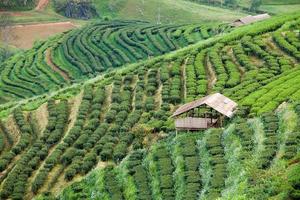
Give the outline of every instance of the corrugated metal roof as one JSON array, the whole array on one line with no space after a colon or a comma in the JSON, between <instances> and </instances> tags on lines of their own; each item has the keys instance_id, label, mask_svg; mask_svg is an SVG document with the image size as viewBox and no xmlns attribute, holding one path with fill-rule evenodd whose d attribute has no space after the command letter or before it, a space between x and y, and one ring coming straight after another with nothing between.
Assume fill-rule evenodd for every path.
<instances>
[{"instance_id":1,"label":"corrugated metal roof","mask_svg":"<svg viewBox=\"0 0 300 200\"><path fill-rule=\"evenodd\" d=\"M215 93L207 96L200 99L183 105L176 110L172 116L173 117L177 116L188 111L205 104L206 105L212 108L222 114L230 118L231 117L232 117L235 110L237 106L237 103L236 103L230 99L219 93Z\"/></svg>"}]
</instances>

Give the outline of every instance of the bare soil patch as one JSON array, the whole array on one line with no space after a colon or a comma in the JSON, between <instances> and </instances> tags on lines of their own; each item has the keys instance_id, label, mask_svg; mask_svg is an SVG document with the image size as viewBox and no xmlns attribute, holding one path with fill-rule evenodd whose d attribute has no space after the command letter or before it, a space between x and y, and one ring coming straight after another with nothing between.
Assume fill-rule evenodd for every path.
<instances>
[{"instance_id":1,"label":"bare soil patch","mask_svg":"<svg viewBox=\"0 0 300 200\"><path fill-rule=\"evenodd\" d=\"M13 116L11 116L13 115L9 116L5 124L5 126L8 131L12 137L15 142L18 141L19 138L21 133L20 132L19 128L16 123Z\"/></svg>"},{"instance_id":2,"label":"bare soil patch","mask_svg":"<svg viewBox=\"0 0 300 200\"><path fill-rule=\"evenodd\" d=\"M51 52L49 48L46 52L46 62L51 68L53 70L58 73L67 81L71 80L70 79L68 75L52 62L51 56Z\"/></svg>"},{"instance_id":3,"label":"bare soil patch","mask_svg":"<svg viewBox=\"0 0 300 200\"><path fill-rule=\"evenodd\" d=\"M106 99L102 107L103 110L109 110L112 100L112 94L113 86L112 84L106 87ZM103 121L105 117L105 113L107 112L101 112L100 119L100 121Z\"/></svg>"},{"instance_id":4,"label":"bare soil patch","mask_svg":"<svg viewBox=\"0 0 300 200\"><path fill-rule=\"evenodd\" d=\"M47 125L48 121L48 114L47 103L44 104L38 108L35 112L35 118L38 120L36 120L40 130L40 133L42 133L45 129Z\"/></svg>"},{"instance_id":5,"label":"bare soil patch","mask_svg":"<svg viewBox=\"0 0 300 200\"><path fill-rule=\"evenodd\" d=\"M1 11L0 9L0 15L10 15L12 17L24 17L33 15L27 12L20 12L16 11L12 12L8 11Z\"/></svg>"},{"instance_id":6,"label":"bare soil patch","mask_svg":"<svg viewBox=\"0 0 300 200\"><path fill-rule=\"evenodd\" d=\"M182 92L181 96L182 96L184 100L186 100L187 94L186 78L186 66L189 59L190 58L186 58L184 62L181 66L181 76L184 78L180 81L182 81Z\"/></svg>"},{"instance_id":7,"label":"bare soil patch","mask_svg":"<svg viewBox=\"0 0 300 200\"><path fill-rule=\"evenodd\" d=\"M108 167L109 162L107 162L99 161L96 167L96 169L104 169L107 165Z\"/></svg>"},{"instance_id":8,"label":"bare soil patch","mask_svg":"<svg viewBox=\"0 0 300 200\"><path fill-rule=\"evenodd\" d=\"M66 132L66 136L67 135L74 125L76 120L77 116L82 100L83 94L83 89L75 98L71 100L70 105L72 105L70 109L70 112L69 117L68 124Z\"/></svg>"},{"instance_id":9,"label":"bare soil patch","mask_svg":"<svg viewBox=\"0 0 300 200\"><path fill-rule=\"evenodd\" d=\"M27 49L31 48L36 40L44 40L53 35L64 32L68 30L76 28L76 27L73 23L69 22L59 22L57 23L42 23L38 24L22 25L11 26L10 29L10 36L9 41L8 43L22 49Z\"/></svg>"},{"instance_id":10,"label":"bare soil patch","mask_svg":"<svg viewBox=\"0 0 300 200\"><path fill-rule=\"evenodd\" d=\"M133 111L135 111L135 107L136 97L136 86L138 79L138 75L135 75L133 79L133 83L130 85L134 88L132 96L132 107Z\"/></svg>"},{"instance_id":11,"label":"bare soil patch","mask_svg":"<svg viewBox=\"0 0 300 200\"><path fill-rule=\"evenodd\" d=\"M217 77L214 70L212 65L211 63L208 55L206 55L206 64L205 64L207 72L208 72L208 84L207 93L209 94L212 90L214 86L217 81Z\"/></svg>"}]
</instances>

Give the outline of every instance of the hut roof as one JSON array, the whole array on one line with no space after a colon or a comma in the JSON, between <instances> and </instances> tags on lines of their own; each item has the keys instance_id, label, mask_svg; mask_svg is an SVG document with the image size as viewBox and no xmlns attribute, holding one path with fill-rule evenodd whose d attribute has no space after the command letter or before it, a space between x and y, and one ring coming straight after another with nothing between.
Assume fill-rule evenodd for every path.
<instances>
[{"instance_id":1,"label":"hut roof","mask_svg":"<svg viewBox=\"0 0 300 200\"><path fill-rule=\"evenodd\" d=\"M215 93L207 96L200 99L183 105L176 110L172 116L173 117L180 115L186 112L202 105L206 105L212 108L222 114L230 118L232 117L235 110L237 106L237 103L236 103L230 99L219 93Z\"/></svg>"},{"instance_id":2,"label":"hut roof","mask_svg":"<svg viewBox=\"0 0 300 200\"><path fill-rule=\"evenodd\" d=\"M234 22L234 24L239 24L239 22L243 23L239 25L246 24L248 24L259 21L270 18L270 15L266 13L264 14L256 15L254 16L250 15L239 19Z\"/></svg>"}]
</instances>

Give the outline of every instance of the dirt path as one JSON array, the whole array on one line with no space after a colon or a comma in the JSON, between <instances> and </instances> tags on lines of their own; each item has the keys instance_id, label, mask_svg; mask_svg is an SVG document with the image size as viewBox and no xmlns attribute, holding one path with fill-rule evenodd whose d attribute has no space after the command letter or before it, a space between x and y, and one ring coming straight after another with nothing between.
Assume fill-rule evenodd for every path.
<instances>
[{"instance_id":1,"label":"dirt path","mask_svg":"<svg viewBox=\"0 0 300 200\"><path fill-rule=\"evenodd\" d=\"M181 66L181 77L183 77L182 82L182 96L184 100L186 100L187 94L186 78L186 65L189 59L190 58L186 58L184 62Z\"/></svg>"},{"instance_id":2,"label":"dirt path","mask_svg":"<svg viewBox=\"0 0 300 200\"><path fill-rule=\"evenodd\" d=\"M107 165L108 167L109 162L107 162L99 161L95 168L98 169L102 169L106 167Z\"/></svg>"},{"instance_id":3,"label":"dirt path","mask_svg":"<svg viewBox=\"0 0 300 200\"><path fill-rule=\"evenodd\" d=\"M104 110L108 111L110 108L110 106L112 102L112 96L113 84L110 85L105 88L105 94L106 96L105 101L102 107L102 110ZM100 117L100 121L103 121L105 118L106 112L101 112Z\"/></svg>"},{"instance_id":4,"label":"dirt path","mask_svg":"<svg viewBox=\"0 0 300 200\"><path fill-rule=\"evenodd\" d=\"M61 75L65 80L69 82L70 80L69 76L57 66L52 62L51 57L51 53L50 49L47 49L46 54L46 62L51 68L53 70Z\"/></svg>"},{"instance_id":5,"label":"dirt path","mask_svg":"<svg viewBox=\"0 0 300 200\"><path fill-rule=\"evenodd\" d=\"M292 63L294 67L298 62L295 58L291 56L280 48L273 39L271 35L270 37L267 38L266 37L265 42L268 48L267 51L268 52L274 51L281 55L282 55L286 58L291 61L291 65Z\"/></svg>"},{"instance_id":6,"label":"dirt path","mask_svg":"<svg viewBox=\"0 0 300 200\"><path fill-rule=\"evenodd\" d=\"M211 63L209 59L209 57L210 56L206 55L206 63L205 65L207 69L208 75L209 76L208 79L207 93L209 94L212 90L212 89L217 81L217 78L215 72Z\"/></svg>"},{"instance_id":7,"label":"dirt path","mask_svg":"<svg viewBox=\"0 0 300 200\"><path fill-rule=\"evenodd\" d=\"M155 101L156 109L154 110L159 110L161 108L162 102L162 90L163 86L160 81L159 87L155 95Z\"/></svg>"},{"instance_id":8,"label":"dirt path","mask_svg":"<svg viewBox=\"0 0 300 200\"><path fill-rule=\"evenodd\" d=\"M36 11L40 11L44 10L47 6L49 2L49 0L39 0L39 1L35 9Z\"/></svg>"},{"instance_id":9,"label":"dirt path","mask_svg":"<svg viewBox=\"0 0 300 200\"><path fill-rule=\"evenodd\" d=\"M161 76L160 70L161 70L160 68L158 74L157 78L158 82L158 87L155 94L155 110L159 110L162 104L162 95L161 92L162 94L163 83L162 85L160 74Z\"/></svg>"},{"instance_id":10,"label":"dirt path","mask_svg":"<svg viewBox=\"0 0 300 200\"><path fill-rule=\"evenodd\" d=\"M19 128L16 123L14 118L13 115L10 115L7 120L4 126L5 126L5 127L8 131L12 137L15 143L17 143L20 137L21 133L20 129Z\"/></svg>"},{"instance_id":11,"label":"dirt path","mask_svg":"<svg viewBox=\"0 0 300 200\"><path fill-rule=\"evenodd\" d=\"M230 47L227 52L230 57L232 61L237 67L240 73L240 77L241 76L240 78L242 82L245 72L245 68L241 67L234 54L233 51L232 47Z\"/></svg>"},{"instance_id":12,"label":"dirt path","mask_svg":"<svg viewBox=\"0 0 300 200\"><path fill-rule=\"evenodd\" d=\"M3 134L3 139L4 147L1 151L0 149L0 156L1 156L3 152L8 151L11 147L12 145L7 141L9 141L7 136L6 133L5 134L1 127L0 125L0 134Z\"/></svg>"},{"instance_id":13,"label":"dirt path","mask_svg":"<svg viewBox=\"0 0 300 200\"><path fill-rule=\"evenodd\" d=\"M146 74L145 72L144 81L144 85L147 85L148 83L148 77L150 70L147 70ZM144 92L143 99L143 104L144 106L147 98L147 94L148 93Z\"/></svg>"},{"instance_id":14,"label":"dirt path","mask_svg":"<svg viewBox=\"0 0 300 200\"><path fill-rule=\"evenodd\" d=\"M39 107L35 112L34 110L34 115L36 119L39 119L37 120L36 120L41 134L44 131L47 125L48 121L49 114L47 106L47 103L44 103L43 105Z\"/></svg>"},{"instance_id":15,"label":"dirt path","mask_svg":"<svg viewBox=\"0 0 300 200\"><path fill-rule=\"evenodd\" d=\"M6 178L11 171L12 171L15 166L17 161L21 158L21 155L25 152L21 153L20 155L15 156L9 164L4 171L1 172L0 177L0 187L3 187L3 183L4 183Z\"/></svg>"},{"instance_id":16,"label":"dirt path","mask_svg":"<svg viewBox=\"0 0 300 200\"><path fill-rule=\"evenodd\" d=\"M12 137L9 132L4 125L0 119L0 131L4 136L4 144L5 144L4 148L2 152L0 152L0 155L4 152L8 150L13 146L14 142L13 138Z\"/></svg>"},{"instance_id":17,"label":"dirt path","mask_svg":"<svg viewBox=\"0 0 300 200\"><path fill-rule=\"evenodd\" d=\"M135 111L135 107L136 97L136 88L138 80L139 80L138 75L135 75L133 79L133 83L130 85L134 88L132 96L132 101L131 105L132 107L132 112Z\"/></svg>"},{"instance_id":18,"label":"dirt path","mask_svg":"<svg viewBox=\"0 0 300 200\"><path fill-rule=\"evenodd\" d=\"M70 109L69 110L68 123L65 128L65 131L63 136L57 144L51 147L46 158L44 159L38 167L37 170L35 170L29 178L28 180L29 184L29 186L27 189L26 195L27 199L32 199L34 195L31 190L31 187L32 183L35 179L39 172L43 169L46 164L47 157L48 159L56 149L58 145L60 145L63 141L63 140L69 133L69 132L74 125L76 120L77 115L82 99L83 95L83 91L81 91L78 95L71 100L69 101L69 105ZM41 192L42 188L47 184L45 184L48 179L49 174L54 170L52 168L49 173L44 184L43 185L40 189Z\"/></svg>"}]
</instances>

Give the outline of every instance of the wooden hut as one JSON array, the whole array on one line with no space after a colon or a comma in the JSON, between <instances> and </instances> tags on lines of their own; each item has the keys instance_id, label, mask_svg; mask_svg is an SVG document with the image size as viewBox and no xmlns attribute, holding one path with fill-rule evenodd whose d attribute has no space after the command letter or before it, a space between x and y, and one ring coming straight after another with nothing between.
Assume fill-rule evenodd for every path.
<instances>
[{"instance_id":1,"label":"wooden hut","mask_svg":"<svg viewBox=\"0 0 300 200\"><path fill-rule=\"evenodd\" d=\"M265 13L265 14L256 15L254 16L250 15L239 19L235 21L230 25L234 27L238 27L240 26L250 24L255 22L260 21L267 19L271 17L269 14Z\"/></svg>"},{"instance_id":2,"label":"wooden hut","mask_svg":"<svg viewBox=\"0 0 300 200\"><path fill-rule=\"evenodd\" d=\"M223 122L225 117L231 118L234 114L237 108L237 103L236 103L230 99L219 93L215 93L192 102L183 105L176 110L172 116L175 120L175 124L176 130L200 130L207 129L213 127L223 127Z\"/></svg>"}]
</instances>

